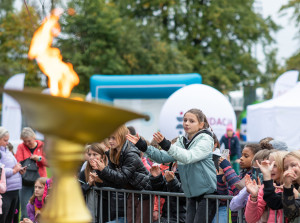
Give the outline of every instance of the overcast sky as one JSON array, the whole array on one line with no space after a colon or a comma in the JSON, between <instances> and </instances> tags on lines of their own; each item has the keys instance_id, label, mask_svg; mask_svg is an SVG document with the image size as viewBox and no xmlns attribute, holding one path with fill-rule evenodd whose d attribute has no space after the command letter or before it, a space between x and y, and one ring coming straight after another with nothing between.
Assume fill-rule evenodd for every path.
<instances>
[{"instance_id":1,"label":"overcast sky","mask_svg":"<svg viewBox=\"0 0 300 223\"><path fill-rule=\"evenodd\" d=\"M300 47L300 41L295 39L296 34L298 29L295 26L295 22L290 19L292 15L292 10L286 10L286 16L279 16L283 14L279 12L280 7L288 2L288 0L257 0L256 2L258 7L261 7L261 10L264 17L271 16L274 21L283 28L275 34L272 34L277 42L274 46L278 48L278 60L280 64L284 65L284 60L294 54ZM262 52L258 52L257 57L263 59Z\"/></svg>"}]
</instances>

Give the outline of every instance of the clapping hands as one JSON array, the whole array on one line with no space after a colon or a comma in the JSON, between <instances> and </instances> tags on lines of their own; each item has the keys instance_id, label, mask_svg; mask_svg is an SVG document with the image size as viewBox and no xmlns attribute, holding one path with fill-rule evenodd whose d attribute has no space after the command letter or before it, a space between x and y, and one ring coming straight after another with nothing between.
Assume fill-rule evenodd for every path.
<instances>
[{"instance_id":1,"label":"clapping hands","mask_svg":"<svg viewBox=\"0 0 300 223\"><path fill-rule=\"evenodd\" d=\"M158 131L159 132L154 133L153 136L154 140L158 143L161 143L165 137Z\"/></svg>"},{"instance_id":2,"label":"clapping hands","mask_svg":"<svg viewBox=\"0 0 300 223\"><path fill-rule=\"evenodd\" d=\"M261 183L259 177L258 180L258 185L257 182L255 180L251 180L250 175L247 174L245 177L245 182L247 190L247 192L251 194L251 198L252 197L256 199L258 195L259 189L261 187Z\"/></svg>"},{"instance_id":3,"label":"clapping hands","mask_svg":"<svg viewBox=\"0 0 300 223\"><path fill-rule=\"evenodd\" d=\"M264 160L260 163L262 164L260 164L257 159L256 162L258 166L263 174L263 177L265 181L270 180L271 180L271 172L275 163L275 161L272 162L272 163L268 160Z\"/></svg>"},{"instance_id":4,"label":"clapping hands","mask_svg":"<svg viewBox=\"0 0 300 223\"><path fill-rule=\"evenodd\" d=\"M103 159L99 160L95 159L93 159L89 161L90 164L94 170L97 170L102 171L105 167L106 166Z\"/></svg>"},{"instance_id":5,"label":"clapping hands","mask_svg":"<svg viewBox=\"0 0 300 223\"><path fill-rule=\"evenodd\" d=\"M160 175L161 173L160 167L157 165L155 165L151 167L150 172L153 177L156 177Z\"/></svg>"},{"instance_id":6,"label":"clapping hands","mask_svg":"<svg viewBox=\"0 0 300 223\"><path fill-rule=\"evenodd\" d=\"M128 140L134 144L135 146L138 141L139 141L140 137L137 133L136 135L127 134L126 136L127 140Z\"/></svg>"},{"instance_id":7,"label":"clapping hands","mask_svg":"<svg viewBox=\"0 0 300 223\"><path fill-rule=\"evenodd\" d=\"M167 182L168 182L172 181L175 177L175 175L173 171L165 171L165 174L164 175Z\"/></svg>"}]
</instances>

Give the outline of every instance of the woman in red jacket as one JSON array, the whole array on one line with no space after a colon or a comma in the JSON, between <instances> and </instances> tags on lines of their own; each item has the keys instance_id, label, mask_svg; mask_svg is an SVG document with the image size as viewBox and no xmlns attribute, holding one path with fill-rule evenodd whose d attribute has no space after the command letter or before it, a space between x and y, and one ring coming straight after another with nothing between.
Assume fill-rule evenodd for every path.
<instances>
[{"instance_id":1,"label":"woman in red jacket","mask_svg":"<svg viewBox=\"0 0 300 223\"><path fill-rule=\"evenodd\" d=\"M47 166L46 161L44 153L43 146L44 145L42 141L36 140L36 136L34 132L31 128L27 127L24 127L21 133L21 138L23 141L23 143L19 144L15 156L18 162L20 162L29 158L35 161L38 167L38 170L40 177L47 177L46 164ZM34 185L22 185L22 190L21 188L20 192L21 213L22 213L21 219L26 218L28 218L27 213L26 206L28 202L34 191Z\"/></svg>"}]
</instances>

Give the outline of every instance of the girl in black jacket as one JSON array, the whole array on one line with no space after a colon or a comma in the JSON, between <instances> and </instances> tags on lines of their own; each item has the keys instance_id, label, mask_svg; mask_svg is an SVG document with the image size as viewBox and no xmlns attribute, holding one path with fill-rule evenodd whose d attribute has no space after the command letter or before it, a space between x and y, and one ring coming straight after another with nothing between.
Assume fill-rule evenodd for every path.
<instances>
[{"instance_id":1,"label":"girl in black jacket","mask_svg":"<svg viewBox=\"0 0 300 223\"><path fill-rule=\"evenodd\" d=\"M113 187L117 186L99 178L95 170L90 164L95 160L102 161L106 167L108 164L108 159L105 153L106 149L104 145L100 143L94 143L89 145L87 149L88 159L87 165L84 171L80 171L79 179L82 184L81 185L84 195L88 197L88 201L87 205L93 216L93 219L95 216L102 218L102 222L106 222L110 220L116 220L116 193L112 192L102 191L102 205L100 208L100 195L96 197L92 190L91 190L93 186L100 187ZM124 218L124 195L120 193L118 195L118 218L119 222L122 222L122 218ZM110 193L110 213L108 213L108 193ZM94 208L96 205L98 208L97 213L94 213ZM99 216L101 207L102 209L102 216Z\"/></svg>"},{"instance_id":2,"label":"girl in black jacket","mask_svg":"<svg viewBox=\"0 0 300 223\"><path fill-rule=\"evenodd\" d=\"M97 170L96 172L99 177L105 181L114 184L118 184L119 187L127 189L138 190L151 190L151 184L149 178L149 173L143 164L138 150L133 144L126 140L126 136L128 133L128 128L124 125L117 129L115 133L109 137L110 150L109 157L110 162L107 167L102 159L99 161L95 160L91 165ZM141 222L141 200L139 195L135 196L134 201L134 207L132 207L132 198L130 193L127 199L127 219L128 223L137 222ZM145 223L150 222L150 207L149 196L143 195L143 222ZM132 216L132 209L135 208L134 213L135 215L133 220Z\"/></svg>"}]
</instances>

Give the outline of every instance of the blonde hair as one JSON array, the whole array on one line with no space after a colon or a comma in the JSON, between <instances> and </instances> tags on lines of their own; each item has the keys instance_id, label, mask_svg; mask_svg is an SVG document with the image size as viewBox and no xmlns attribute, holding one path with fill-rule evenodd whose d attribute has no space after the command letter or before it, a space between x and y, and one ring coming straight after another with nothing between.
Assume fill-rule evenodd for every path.
<instances>
[{"instance_id":1,"label":"blonde hair","mask_svg":"<svg viewBox=\"0 0 300 223\"><path fill-rule=\"evenodd\" d=\"M283 161L282 159L282 164L284 168L284 161L287 157L291 156L299 160L300 163L300 151L293 151L291 152L290 152L284 156Z\"/></svg>"},{"instance_id":2,"label":"blonde hair","mask_svg":"<svg viewBox=\"0 0 300 223\"><path fill-rule=\"evenodd\" d=\"M20 138L23 139L31 137L35 139L36 137L36 135L34 131L29 127L25 127L22 129L21 136Z\"/></svg>"},{"instance_id":3,"label":"blonde hair","mask_svg":"<svg viewBox=\"0 0 300 223\"><path fill-rule=\"evenodd\" d=\"M280 174L280 183L282 183L283 174L284 170L283 162L282 162L284 158L289 152L285 151L275 151L277 152L272 152L269 157L270 158L272 157L274 160L278 170Z\"/></svg>"},{"instance_id":4,"label":"blonde hair","mask_svg":"<svg viewBox=\"0 0 300 223\"><path fill-rule=\"evenodd\" d=\"M111 135L114 136L119 146L118 148L111 148L110 151L110 161L115 164L118 165L119 165L119 159L121 152L122 148L126 141L126 136L129 132L128 128L124 125L122 125Z\"/></svg>"},{"instance_id":5,"label":"blonde hair","mask_svg":"<svg viewBox=\"0 0 300 223\"><path fill-rule=\"evenodd\" d=\"M0 139L1 139L5 136L9 134L8 130L5 128L1 126L0 127Z\"/></svg>"},{"instance_id":6,"label":"blonde hair","mask_svg":"<svg viewBox=\"0 0 300 223\"><path fill-rule=\"evenodd\" d=\"M283 159L283 162L285 158L289 156L291 156L297 158L300 162L300 151L291 151L293 152L289 152L288 155L287 153Z\"/></svg>"}]
</instances>

